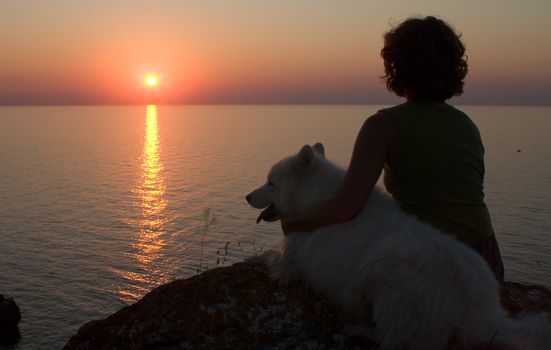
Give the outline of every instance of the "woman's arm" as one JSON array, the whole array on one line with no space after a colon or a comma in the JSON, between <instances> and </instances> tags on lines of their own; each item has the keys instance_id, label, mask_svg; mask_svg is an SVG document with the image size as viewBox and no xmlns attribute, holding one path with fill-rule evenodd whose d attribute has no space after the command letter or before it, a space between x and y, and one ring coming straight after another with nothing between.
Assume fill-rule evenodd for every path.
<instances>
[{"instance_id":1,"label":"woman's arm","mask_svg":"<svg viewBox=\"0 0 551 350\"><path fill-rule=\"evenodd\" d=\"M350 163L342 185L332 198L300 216L286 219L281 222L284 234L295 232L309 232L325 226L337 224L354 218L362 208L381 173L389 152L397 146L398 138L398 131L394 121L386 113L379 112L365 120L356 139Z\"/></svg>"}]
</instances>

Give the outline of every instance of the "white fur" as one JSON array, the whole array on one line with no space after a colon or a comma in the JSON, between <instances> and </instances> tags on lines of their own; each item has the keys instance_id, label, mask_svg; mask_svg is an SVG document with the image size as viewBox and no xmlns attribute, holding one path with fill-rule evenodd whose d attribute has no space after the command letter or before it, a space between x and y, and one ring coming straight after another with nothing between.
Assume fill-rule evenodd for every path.
<instances>
[{"instance_id":1,"label":"white fur","mask_svg":"<svg viewBox=\"0 0 551 350\"><path fill-rule=\"evenodd\" d=\"M366 324L373 322L377 340L384 349L453 349L457 345L466 346L491 343L495 346L506 344L516 349L551 349L551 326L543 314L539 319L535 316L516 320L510 319L500 304L499 286L484 260L472 249L401 210L393 200L376 187L363 209L352 221L320 229L311 234L291 234L285 237L281 254L272 264L273 273L280 281L305 280L318 291L327 295L348 315ZM331 196L342 181L345 171L325 160L321 143L312 147L306 146L296 155L276 163L270 172L267 183L246 197L254 208L263 208L273 202L283 218L294 216Z\"/></svg>"}]
</instances>

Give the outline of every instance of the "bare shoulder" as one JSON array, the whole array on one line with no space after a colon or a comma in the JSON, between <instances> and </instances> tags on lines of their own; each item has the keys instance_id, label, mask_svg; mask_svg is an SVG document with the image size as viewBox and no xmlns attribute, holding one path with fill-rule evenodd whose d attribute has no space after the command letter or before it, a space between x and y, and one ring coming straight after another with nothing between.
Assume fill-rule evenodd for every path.
<instances>
[{"instance_id":1,"label":"bare shoulder","mask_svg":"<svg viewBox=\"0 0 551 350\"><path fill-rule=\"evenodd\" d=\"M398 136L398 128L397 124L391 116L383 111L379 111L368 118L367 118L362 127L360 133L362 133L364 137L376 137L384 139L388 144L391 150L396 148L398 144L399 137Z\"/></svg>"},{"instance_id":2,"label":"bare shoulder","mask_svg":"<svg viewBox=\"0 0 551 350\"><path fill-rule=\"evenodd\" d=\"M372 127L382 131L383 130L389 130L387 131L397 130L397 124L389 114L383 111L379 111L372 115L373 116L368 117L365 123Z\"/></svg>"}]
</instances>

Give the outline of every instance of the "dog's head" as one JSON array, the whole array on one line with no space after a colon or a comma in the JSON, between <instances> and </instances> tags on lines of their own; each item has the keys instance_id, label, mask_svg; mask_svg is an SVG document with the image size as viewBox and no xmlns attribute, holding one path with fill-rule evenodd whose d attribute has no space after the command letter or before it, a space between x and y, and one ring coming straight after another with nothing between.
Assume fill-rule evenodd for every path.
<instances>
[{"instance_id":1,"label":"dog's head","mask_svg":"<svg viewBox=\"0 0 551 350\"><path fill-rule=\"evenodd\" d=\"M263 220L271 222L282 218L294 216L326 198L334 189L333 182L328 178L331 172L328 168L335 167L325 160L324 147L320 142L312 146L306 145L295 155L281 160L272 167L264 184L247 195L246 200L253 208L263 209L257 219L257 223Z\"/></svg>"}]
</instances>

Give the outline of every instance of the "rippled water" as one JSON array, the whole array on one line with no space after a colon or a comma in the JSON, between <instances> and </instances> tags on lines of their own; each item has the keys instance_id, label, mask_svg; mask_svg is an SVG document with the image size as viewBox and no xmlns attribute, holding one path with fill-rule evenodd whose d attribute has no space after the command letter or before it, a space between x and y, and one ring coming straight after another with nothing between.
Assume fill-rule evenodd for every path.
<instances>
[{"instance_id":1,"label":"rippled water","mask_svg":"<svg viewBox=\"0 0 551 350\"><path fill-rule=\"evenodd\" d=\"M305 143L324 142L328 158L346 166L356 134L364 119L377 110L378 106L148 106L110 107L0 107L0 292L15 297L24 315L20 328L23 337L18 347L22 349L60 348L83 322L103 317L138 298L155 286L177 278L191 276L199 271L229 264L274 246L280 238L278 224L255 224L257 212L246 205L244 195L263 181L271 164L285 155L295 152ZM463 107L478 125L485 141L487 166L486 195L506 264L508 279L551 285L551 146L551 107Z\"/></svg>"}]
</instances>

